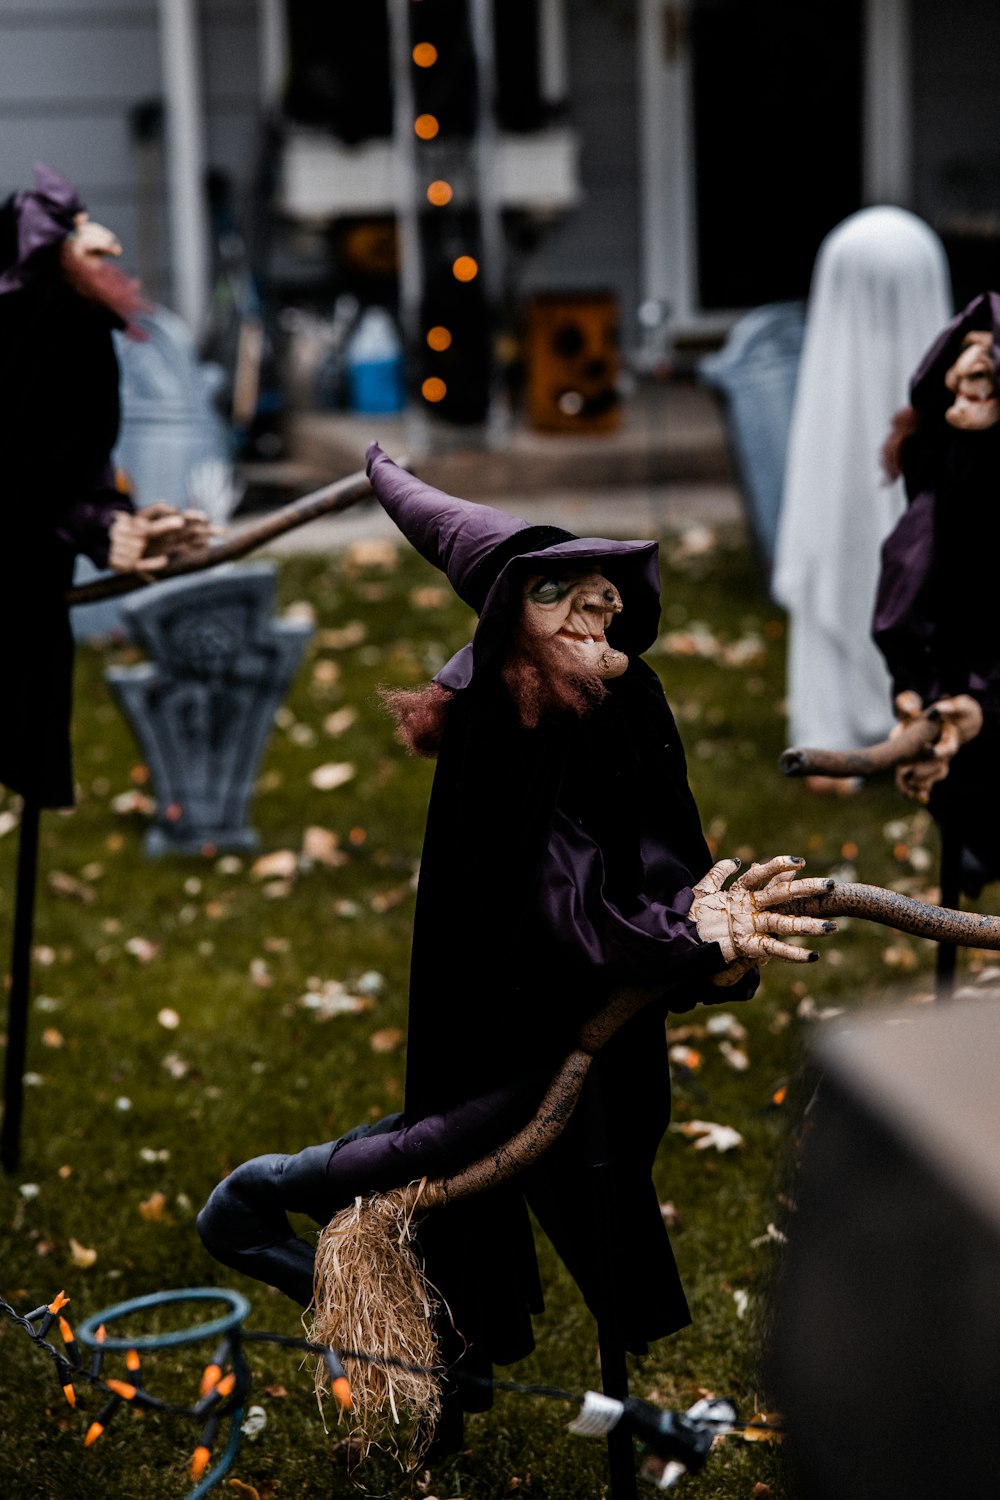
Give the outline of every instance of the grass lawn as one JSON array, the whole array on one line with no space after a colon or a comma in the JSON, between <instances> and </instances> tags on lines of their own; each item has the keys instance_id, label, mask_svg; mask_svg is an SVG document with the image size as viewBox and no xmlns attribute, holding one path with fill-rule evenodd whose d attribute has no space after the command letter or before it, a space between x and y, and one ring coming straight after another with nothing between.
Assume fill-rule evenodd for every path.
<instances>
[{"instance_id":1,"label":"grass lawn","mask_svg":"<svg viewBox=\"0 0 1000 1500\"><path fill-rule=\"evenodd\" d=\"M469 635L472 616L415 554L382 546L281 563L281 606L315 611L314 640L266 751L252 814L263 852L302 851L307 828L334 834L308 836L317 857L286 861L292 873L254 874L254 856L146 857L142 845L149 786L128 729L104 688L105 667L135 653L82 647L77 658L77 809L44 814L22 1170L0 1184L0 1295L24 1312L66 1287L74 1323L112 1303L167 1287L235 1285L252 1301L250 1328L300 1334L297 1309L275 1292L226 1272L201 1249L193 1218L217 1179L242 1160L265 1151L294 1151L400 1105L408 950L415 874L432 766L405 759L375 698L375 685L423 682ZM795 1232L788 1205L796 1130L811 1089L803 1061L814 1015L832 1007L874 1007L891 993L929 990L931 947L856 921L823 947L824 962L801 970L772 965L754 1001L729 1008L747 1029L744 1069L733 1066L732 1040L703 1032L712 1010L677 1017L676 1043L698 1054L675 1071L675 1122L710 1120L737 1127L745 1145L726 1154L695 1149L681 1133L667 1135L657 1166L658 1192L680 1215L674 1243L695 1323L632 1365L632 1391L664 1406L686 1406L703 1390L734 1397L746 1417L764 1400L757 1364L779 1244L767 1226ZM786 733L783 711L784 621L763 594L739 533L708 540L694 533L665 542L663 637L653 655L680 724L705 828L719 854L803 853L811 875L853 869L861 880L925 892L935 880L936 831L883 780L850 799L814 799L775 771ZM0 1495L181 1500L198 1428L182 1420L123 1412L96 1446L82 1447L97 1402L83 1390L75 1415L64 1403L50 1364L9 1321L0 1318ZM366 1491L393 1497L598 1497L607 1490L604 1444L565 1433L575 1407L505 1393L490 1413L468 1421L466 1451L427 1473L405 1476L384 1457L365 1467ZM241 1446L226 1495L304 1500L358 1493L321 1422L298 1354L257 1344L251 1399L267 1411L267 1429ZM600 1385L594 1327L560 1264L541 1246L548 1312L537 1322L537 1353L503 1375L580 1392ZM792 1495L777 1446L729 1438L679 1493L692 1500ZM170 1401L190 1402L211 1349L198 1345L148 1356L148 1387ZM5 946L12 912L15 797L0 803L0 922ZM363 1013L328 1015L302 1001L335 980L354 985L363 974L373 1002ZM313 786L310 773L332 761L355 772L331 791Z\"/></svg>"}]
</instances>

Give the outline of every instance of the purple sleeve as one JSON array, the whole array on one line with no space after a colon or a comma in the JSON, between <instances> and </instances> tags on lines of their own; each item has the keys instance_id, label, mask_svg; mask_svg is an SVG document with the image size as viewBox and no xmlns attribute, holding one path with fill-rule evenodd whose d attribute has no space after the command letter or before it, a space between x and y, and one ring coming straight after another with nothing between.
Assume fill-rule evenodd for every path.
<instances>
[{"instance_id":1,"label":"purple sleeve","mask_svg":"<svg viewBox=\"0 0 1000 1500\"><path fill-rule=\"evenodd\" d=\"M882 547L881 564L872 629L873 639L884 657L893 681L893 695L905 690L915 690L927 704L941 695L940 673L934 655L934 625L927 599L933 560L934 536L934 496L926 490L917 494Z\"/></svg>"},{"instance_id":2,"label":"purple sleeve","mask_svg":"<svg viewBox=\"0 0 1000 1500\"><path fill-rule=\"evenodd\" d=\"M544 1085L531 1077L515 1085L465 1102L439 1114L430 1115L410 1125L354 1134L342 1140L334 1149L327 1167L327 1175L336 1192L346 1197L389 1190L425 1176L432 1179L455 1172L510 1138L534 1111Z\"/></svg>"},{"instance_id":3,"label":"purple sleeve","mask_svg":"<svg viewBox=\"0 0 1000 1500\"><path fill-rule=\"evenodd\" d=\"M558 813L541 873L536 904L539 916L554 943L595 969L605 972L610 983L677 985L681 992L675 1005L671 999L669 1009L688 1010L696 1004L747 999L756 991L758 978L756 969L731 987L713 986L711 976L725 968L725 960L717 943L703 943L689 914L694 896L688 885L660 899L643 892L627 913L612 901L605 888L605 869L600 849L579 825Z\"/></svg>"},{"instance_id":4,"label":"purple sleeve","mask_svg":"<svg viewBox=\"0 0 1000 1500\"><path fill-rule=\"evenodd\" d=\"M109 465L100 483L89 495L71 504L59 513L55 527L56 533L73 553L86 555L99 569L107 566L110 543L110 531L115 515L121 512L131 512L134 508L131 498L114 486L113 471Z\"/></svg>"}]
</instances>

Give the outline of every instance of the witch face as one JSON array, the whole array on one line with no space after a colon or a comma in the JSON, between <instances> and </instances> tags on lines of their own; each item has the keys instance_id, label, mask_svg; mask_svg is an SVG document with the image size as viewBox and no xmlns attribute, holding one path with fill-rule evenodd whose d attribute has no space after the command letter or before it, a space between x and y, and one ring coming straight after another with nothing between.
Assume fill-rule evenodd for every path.
<instances>
[{"instance_id":1,"label":"witch face","mask_svg":"<svg viewBox=\"0 0 1000 1500\"><path fill-rule=\"evenodd\" d=\"M548 660L567 676L609 679L621 676L628 667L628 656L608 645L605 632L623 607L620 595L614 585L600 573L592 572L553 577L536 574L525 580L521 626L528 637L546 646Z\"/></svg>"},{"instance_id":2,"label":"witch face","mask_svg":"<svg viewBox=\"0 0 1000 1500\"><path fill-rule=\"evenodd\" d=\"M1000 399L997 394L993 351L992 334L986 331L974 331L966 335L961 354L945 375L945 384L948 390L954 393L954 402L945 414L946 420L952 427L967 431L983 431L1000 421Z\"/></svg>"}]
</instances>

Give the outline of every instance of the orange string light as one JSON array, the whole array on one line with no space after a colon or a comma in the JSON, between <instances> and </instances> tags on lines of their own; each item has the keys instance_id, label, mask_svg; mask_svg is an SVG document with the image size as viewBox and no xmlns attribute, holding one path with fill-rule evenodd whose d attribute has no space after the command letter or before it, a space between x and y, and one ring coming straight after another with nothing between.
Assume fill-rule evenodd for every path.
<instances>
[{"instance_id":1,"label":"orange string light","mask_svg":"<svg viewBox=\"0 0 1000 1500\"><path fill-rule=\"evenodd\" d=\"M452 335L449 329L440 325L436 325L429 329L426 335L426 342L431 349L436 352L445 352L452 344Z\"/></svg>"},{"instance_id":2,"label":"orange string light","mask_svg":"<svg viewBox=\"0 0 1000 1500\"><path fill-rule=\"evenodd\" d=\"M438 59L438 51L432 43L426 42L421 42L414 47L412 53L412 59L415 65L425 69L433 66Z\"/></svg>"},{"instance_id":3,"label":"orange string light","mask_svg":"<svg viewBox=\"0 0 1000 1500\"><path fill-rule=\"evenodd\" d=\"M453 190L450 184L443 180L435 180L428 185L426 192L427 199L433 206L442 207L451 202L453 195Z\"/></svg>"},{"instance_id":4,"label":"orange string light","mask_svg":"<svg viewBox=\"0 0 1000 1500\"><path fill-rule=\"evenodd\" d=\"M440 127L437 118L429 112L418 116L414 123L414 131L419 138L426 141L434 139L438 133Z\"/></svg>"},{"instance_id":5,"label":"orange string light","mask_svg":"<svg viewBox=\"0 0 1000 1500\"><path fill-rule=\"evenodd\" d=\"M441 401L447 393L447 387L444 381L437 377L429 377L422 382L421 392L425 400L433 404Z\"/></svg>"},{"instance_id":6,"label":"orange string light","mask_svg":"<svg viewBox=\"0 0 1000 1500\"><path fill-rule=\"evenodd\" d=\"M455 278L461 282L470 282L477 276L479 268L476 260L472 256L464 255L459 257L453 262L452 269Z\"/></svg>"}]
</instances>

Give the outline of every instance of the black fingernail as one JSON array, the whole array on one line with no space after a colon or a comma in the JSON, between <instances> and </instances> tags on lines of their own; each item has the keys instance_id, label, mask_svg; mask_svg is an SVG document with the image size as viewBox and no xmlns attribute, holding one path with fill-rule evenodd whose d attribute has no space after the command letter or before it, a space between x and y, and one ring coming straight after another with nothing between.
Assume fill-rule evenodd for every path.
<instances>
[{"instance_id":1,"label":"black fingernail","mask_svg":"<svg viewBox=\"0 0 1000 1500\"><path fill-rule=\"evenodd\" d=\"M832 921L825 921L822 930L826 933L832 933L837 931L837 923Z\"/></svg>"},{"instance_id":2,"label":"black fingernail","mask_svg":"<svg viewBox=\"0 0 1000 1500\"><path fill-rule=\"evenodd\" d=\"M806 861L804 857L792 857L792 863L798 866L805 865Z\"/></svg>"},{"instance_id":3,"label":"black fingernail","mask_svg":"<svg viewBox=\"0 0 1000 1500\"><path fill-rule=\"evenodd\" d=\"M736 867L740 867L742 863L741 859L737 856L732 856L732 861Z\"/></svg>"},{"instance_id":4,"label":"black fingernail","mask_svg":"<svg viewBox=\"0 0 1000 1500\"><path fill-rule=\"evenodd\" d=\"M814 951L809 953L808 961L811 963L815 962L819 960L820 956L818 952Z\"/></svg>"},{"instance_id":5,"label":"black fingernail","mask_svg":"<svg viewBox=\"0 0 1000 1500\"><path fill-rule=\"evenodd\" d=\"M836 883L833 878L829 878L825 883L825 889L828 891L832 891L835 887Z\"/></svg>"}]
</instances>

